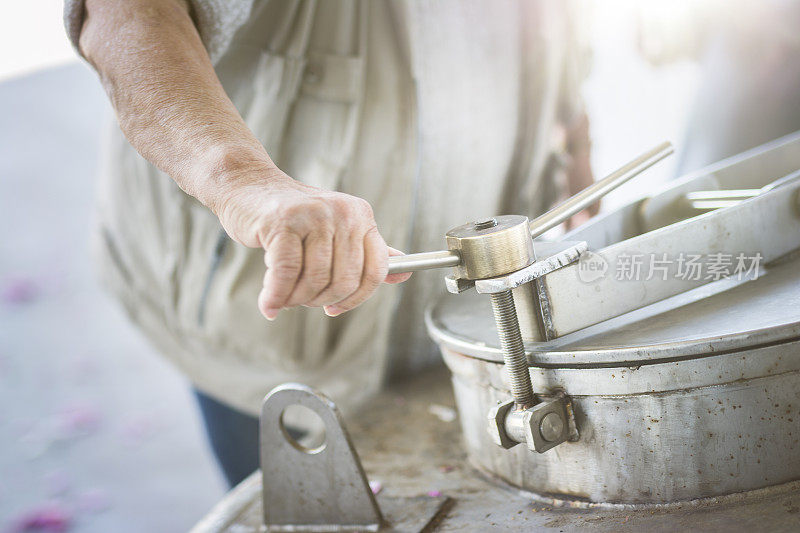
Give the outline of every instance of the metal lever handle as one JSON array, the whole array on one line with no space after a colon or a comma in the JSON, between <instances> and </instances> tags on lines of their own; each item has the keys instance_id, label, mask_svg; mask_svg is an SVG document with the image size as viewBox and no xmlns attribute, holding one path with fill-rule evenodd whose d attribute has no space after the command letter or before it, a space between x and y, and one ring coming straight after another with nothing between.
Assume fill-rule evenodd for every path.
<instances>
[{"instance_id":1,"label":"metal lever handle","mask_svg":"<svg viewBox=\"0 0 800 533\"><path fill-rule=\"evenodd\" d=\"M674 152L672 143L664 142L642 154L602 179L530 222L531 237L535 238L563 222L572 216L596 202L610 192ZM458 266L461 262L461 256L455 251L444 250L432 252L417 253L400 256L389 257L389 274Z\"/></svg>"}]
</instances>

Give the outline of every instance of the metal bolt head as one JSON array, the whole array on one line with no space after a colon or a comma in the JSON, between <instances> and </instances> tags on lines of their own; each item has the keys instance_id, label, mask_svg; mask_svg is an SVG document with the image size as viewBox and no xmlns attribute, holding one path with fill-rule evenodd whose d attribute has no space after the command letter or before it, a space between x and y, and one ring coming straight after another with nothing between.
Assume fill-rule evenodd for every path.
<instances>
[{"instance_id":1,"label":"metal bolt head","mask_svg":"<svg viewBox=\"0 0 800 533\"><path fill-rule=\"evenodd\" d=\"M488 425L487 429L490 436L495 444L505 449L509 449L519 444L508 436L505 429L505 420L509 412L514 409L514 401L509 401L492 407L488 414Z\"/></svg>"},{"instance_id":2,"label":"metal bolt head","mask_svg":"<svg viewBox=\"0 0 800 533\"><path fill-rule=\"evenodd\" d=\"M490 228L497 226L498 223L496 218L490 218L484 219L477 221L473 222L473 226L475 230L482 230Z\"/></svg>"},{"instance_id":3,"label":"metal bolt head","mask_svg":"<svg viewBox=\"0 0 800 533\"><path fill-rule=\"evenodd\" d=\"M549 412L541 419L539 430L542 438L548 442L555 442L560 438L564 430L565 421L556 412Z\"/></svg>"},{"instance_id":4,"label":"metal bolt head","mask_svg":"<svg viewBox=\"0 0 800 533\"><path fill-rule=\"evenodd\" d=\"M542 453L567 440L568 434L566 403L565 398L558 398L553 400L546 400L525 411L526 415L524 426L525 441L529 449L538 453Z\"/></svg>"}]
</instances>

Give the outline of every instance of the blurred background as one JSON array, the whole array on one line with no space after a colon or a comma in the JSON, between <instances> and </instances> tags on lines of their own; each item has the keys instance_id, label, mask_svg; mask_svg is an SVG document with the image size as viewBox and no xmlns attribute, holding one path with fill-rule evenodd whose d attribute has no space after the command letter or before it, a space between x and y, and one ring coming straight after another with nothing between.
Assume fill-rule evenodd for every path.
<instances>
[{"instance_id":1,"label":"blurred background","mask_svg":"<svg viewBox=\"0 0 800 533\"><path fill-rule=\"evenodd\" d=\"M0 22L0 438L0 530L33 530L40 525L78 532L185 531L224 494L224 484L207 446L186 381L155 353L95 283L88 251L98 147L112 116L95 74L73 54L64 34L59 0L41 0L8 5ZM585 2L582 22L592 66L583 90L590 120L595 176L603 176L646 148L668 139L675 144L678 154L606 197L603 210L615 208L680 174L799 129L800 37L797 2L596 0Z\"/></svg>"}]
</instances>

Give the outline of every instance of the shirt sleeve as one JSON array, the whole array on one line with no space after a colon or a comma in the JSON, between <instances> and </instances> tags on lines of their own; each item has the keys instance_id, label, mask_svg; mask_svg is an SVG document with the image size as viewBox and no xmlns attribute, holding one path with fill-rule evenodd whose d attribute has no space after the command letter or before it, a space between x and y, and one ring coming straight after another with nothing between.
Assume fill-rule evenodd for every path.
<instances>
[{"instance_id":1,"label":"shirt sleeve","mask_svg":"<svg viewBox=\"0 0 800 533\"><path fill-rule=\"evenodd\" d=\"M231 42L235 33L249 18L254 0L189 0L195 24L213 64L224 54ZM80 54L78 44L85 15L85 7L84 0L65 0L64 7L64 23L67 34L75 50Z\"/></svg>"}]
</instances>

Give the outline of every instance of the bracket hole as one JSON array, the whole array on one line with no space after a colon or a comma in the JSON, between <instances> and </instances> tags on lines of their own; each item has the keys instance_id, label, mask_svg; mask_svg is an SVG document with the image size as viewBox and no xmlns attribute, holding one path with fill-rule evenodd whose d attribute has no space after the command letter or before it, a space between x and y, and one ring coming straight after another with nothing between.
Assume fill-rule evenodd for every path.
<instances>
[{"instance_id":1,"label":"bracket hole","mask_svg":"<svg viewBox=\"0 0 800 533\"><path fill-rule=\"evenodd\" d=\"M309 454L321 453L326 448L326 436L325 425L321 418L314 410L299 404L293 404L286 407L281 414L279 421L281 430L287 441L294 447L300 451Z\"/></svg>"}]
</instances>

